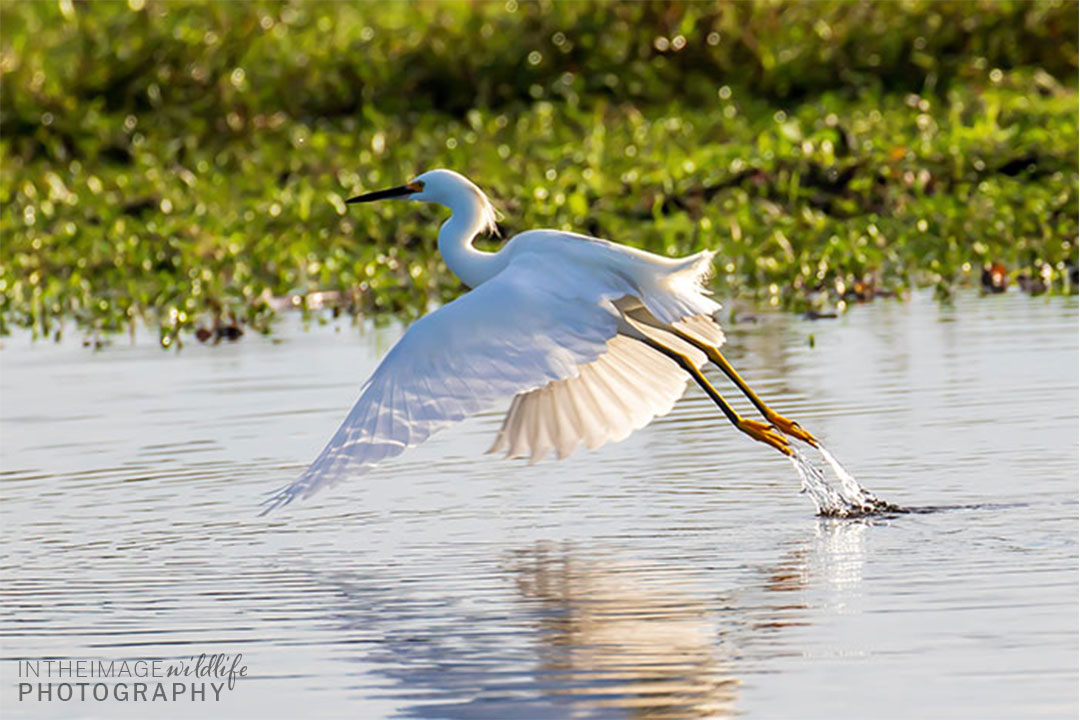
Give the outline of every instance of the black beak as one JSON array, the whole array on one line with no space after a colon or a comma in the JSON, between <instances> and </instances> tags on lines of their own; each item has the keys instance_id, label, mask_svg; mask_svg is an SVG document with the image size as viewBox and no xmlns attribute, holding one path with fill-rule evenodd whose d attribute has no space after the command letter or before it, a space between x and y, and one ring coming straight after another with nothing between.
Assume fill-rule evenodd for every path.
<instances>
[{"instance_id":1,"label":"black beak","mask_svg":"<svg viewBox=\"0 0 1080 720\"><path fill-rule=\"evenodd\" d=\"M351 198L345 201L348 204L370 202L390 198L402 197L413 194L418 190L407 185L397 187L371 192Z\"/></svg>"}]
</instances>

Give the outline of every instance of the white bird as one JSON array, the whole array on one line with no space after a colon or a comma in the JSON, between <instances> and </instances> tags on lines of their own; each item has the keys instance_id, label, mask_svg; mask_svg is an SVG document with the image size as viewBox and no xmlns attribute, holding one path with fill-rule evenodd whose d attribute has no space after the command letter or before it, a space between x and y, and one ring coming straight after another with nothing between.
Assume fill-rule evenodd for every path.
<instances>
[{"instance_id":1,"label":"white bird","mask_svg":"<svg viewBox=\"0 0 1080 720\"><path fill-rule=\"evenodd\" d=\"M522 232L492 254L471 245L478 234L496 231L496 213L489 199L474 183L456 172L439 168L422 174L405 185L350 198L348 204L395 198L440 204L452 212L439 231L438 248L447 266L471 291L415 322L364 383L355 406L318 457L299 478L267 500L268 511L347 477L357 476L427 439L432 433L509 397L514 398L491 450L538 460L553 450L561 460L581 444L591 449L620 440L671 410L691 376L739 430L789 456L794 452L784 434L816 446L815 437L766 406L739 376L718 349L725 339L713 316L720 308L703 289L715 253L706 250L684 258L669 258L592 237L548 229ZM766 423L740 417L699 370L710 360L733 381L765 418Z\"/></svg>"}]
</instances>

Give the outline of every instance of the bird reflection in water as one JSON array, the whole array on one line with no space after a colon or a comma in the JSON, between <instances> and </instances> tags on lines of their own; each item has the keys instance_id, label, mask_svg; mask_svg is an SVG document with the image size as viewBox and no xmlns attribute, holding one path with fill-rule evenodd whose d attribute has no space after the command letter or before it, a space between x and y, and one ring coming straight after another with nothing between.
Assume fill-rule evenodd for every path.
<instances>
[{"instance_id":1,"label":"bird reflection in water","mask_svg":"<svg viewBox=\"0 0 1080 720\"><path fill-rule=\"evenodd\" d=\"M594 556L587 560L568 547L538 546L518 554L512 567L522 596L540 606L537 631L540 639L540 674L553 693L569 696L570 705L587 717L591 710L620 709L635 718L713 718L734 716L740 684L738 658L788 650L774 645L786 628L807 625L810 613L804 591L814 590L816 600L838 613L851 612L861 581L868 521L823 520L815 524L813 536L797 540L776 564L763 569L764 582L737 589L722 597L701 592L689 582L696 575L690 567L639 567Z\"/></svg>"},{"instance_id":2,"label":"bird reflection in water","mask_svg":"<svg viewBox=\"0 0 1080 720\"><path fill-rule=\"evenodd\" d=\"M604 708L630 710L630 716L649 719L724 717L733 715L738 681L720 651L713 612L703 599L662 574L602 560L583 560L570 553L542 547L518 555L515 571L522 596L539 604L540 673L558 694L571 696L570 704L580 711Z\"/></svg>"},{"instance_id":3,"label":"bird reflection in water","mask_svg":"<svg viewBox=\"0 0 1080 720\"><path fill-rule=\"evenodd\" d=\"M815 523L812 535L790 543L777 561L763 566L749 583L717 592L718 579L692 559L646 563L629 560L630 552L605 552L575 544L541 543L513 552L495 573L477 575L487 587L460 584L448 595L442 574L398 577L390 567L384 575L348 580L338 577L325 583L345 602L335 614L340 641L350 657L368 666L357 688L366 694L372 689L370 671L389 680L384 691L402 701L402 716L429 718L725 718L744 712L737 707L747 668L766 657L818 650L798 647L796 629L824 608L837 613L856 612L868 522L824 520Z\"/></svg>"}]
</instances>

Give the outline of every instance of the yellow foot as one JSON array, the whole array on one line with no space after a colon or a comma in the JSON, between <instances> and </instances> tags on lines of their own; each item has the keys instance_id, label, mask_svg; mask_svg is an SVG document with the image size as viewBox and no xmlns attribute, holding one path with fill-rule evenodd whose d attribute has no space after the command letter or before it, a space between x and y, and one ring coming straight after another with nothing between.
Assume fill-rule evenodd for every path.
<instances>
[{"instance_id":1,"label":"yellow foot","mask_svg":"<svg viewBox=\"0 0 1080 720\"><path fill-rule=\"evenodd\" d=\"M754 439L769 445L786 455L790 456L794 454L790 447L787 439L772 429L769 424L747 419L742 419L738 424L739 429Z\"/></svg>"},{"instance_id":2,"label":"yellow foot","mask_svg":"<svg viewBox=\"0 0 1080 720\"><path fill-rule=\"evenodd\" d=\"M796 422L788 419L778 414L773 414L768 417L769 421L774 428L782 433L807 443L814 447L818 447L818 442L814 436L804 429Z\"/></svg>"}]
</instances>

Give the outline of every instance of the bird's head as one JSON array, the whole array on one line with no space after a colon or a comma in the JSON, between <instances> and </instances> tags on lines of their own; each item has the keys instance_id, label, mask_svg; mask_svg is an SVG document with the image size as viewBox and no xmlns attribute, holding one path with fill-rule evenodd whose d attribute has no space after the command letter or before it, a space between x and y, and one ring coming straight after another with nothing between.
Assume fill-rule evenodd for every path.
<instances>
[{"instance_id":1,"label":"bird's head","mask_svg":"<svg viewBox=\"0 0 1080 720\"><path fill-rule=\"evenodd\" d=\"M362 203L385 199L396 198L434 203L445 206L455 213L472 211L477 212L485 230L491 232L496 232L497 213L489 199L475 184L459 173L446 169L435 169L423 173L404 185L361 195L346 200L347 204Z\"/></svg>"}]
</instances>

